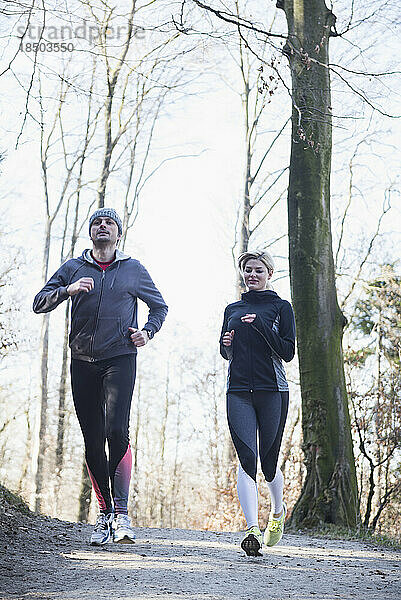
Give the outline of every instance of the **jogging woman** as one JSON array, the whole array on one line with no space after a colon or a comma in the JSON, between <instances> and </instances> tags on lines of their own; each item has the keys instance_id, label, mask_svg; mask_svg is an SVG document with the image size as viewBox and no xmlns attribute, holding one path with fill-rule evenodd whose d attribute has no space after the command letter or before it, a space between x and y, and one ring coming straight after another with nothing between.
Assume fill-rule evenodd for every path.
<instances>
[{"instance_id":1,"label":"jogging woman","mask_svg":"<svg viewBox=\"0 0 401 600\"><path fill-rule=\"evenodd\" d=\"M283 500L283 475L277 464L280 447L288 409L288 385L282 363L291 361L295 351L295 325L293 311L289 302L280 298L273 290L270 281L274 267L272 257L266 252L246 252L239 257L238 265L248 291L241 296L241 300L226 306L220 341L220 351L223 358L229 360L227 394L227 413L229 429L239 459L238 482L237 487L239 499L247 524L247 530L241 546L248 556L259 556L262 545L272 546L278 543L282 537L287 508ZM257 435L262 470L267 482L272 504L271 515L263 537L258 525L258 499L256 479L257 461Z\"/></svg>"}]
</instances>

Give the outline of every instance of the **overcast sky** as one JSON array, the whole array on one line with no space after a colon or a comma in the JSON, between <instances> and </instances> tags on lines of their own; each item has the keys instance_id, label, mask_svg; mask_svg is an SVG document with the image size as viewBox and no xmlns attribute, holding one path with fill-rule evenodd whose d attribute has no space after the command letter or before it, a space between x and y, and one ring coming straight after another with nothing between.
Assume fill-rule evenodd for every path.
<instances>
[{"instance_id":1,"label":"overcast sky","mask_svg":"<svg viewBox=\"0 0 401 600\"><path fill-rule=\"evenodd\" d=\"M187 66L192 73L199 71L199 77L167 111L157 127L154 146L158 160L176 155L189 154L200 155L168 161L149 181L141 198L139 216L129 237L126 252L139 259L148 269L170 306L169 320L172 324L181 323L199 339L207 327L218 327L224 306L235 299L235 276L231 254L237 213L243 186L244 155L243 118L239 94L240 84L237 68L224 51L209 45L187 57ZM333 237L338 238L342 213L347 199L349 179L347 164L357 142L366 137L354 162L354 200L347 217L344 242L350 275L356 267L363 249L376 227L386 187L393 183L395 190L391 198L396 208L383 220L383 230L386 234L374 250L385 258L395 254L400 240L399 178L399 120L380 119L369 108L358 103L352 92L333 78L333 113L342 117L357 116L357 120L335 119L332 188ZM2 201L5 225L13 230L12 243L25 249L26 265L22 267L23 309L38 332L40 319L30 313L32 296L42 286L41 271L44 229L43 185L41 180L38 147L39 128L29 119L17 151L14 147L24 108L25 95L14 79L6 75L1 79L5 91L0 101L2 120L2 149L6 147L6 156L2 166ZM290 113L290 100L284 87L279 89L265 112L262 150L270 142L278 125L284 123ZM285 195L258 233L253 245L264 244L287 233L286 199ZM283 237L272 249L277 261L278 279L275 286L279 294L290 300L289 280L286 274L287 237ZM288 165L290 134L289 128L265 165L266 172ZM350 46L341 40L331 40L333 61L345 56ZM106 203L121 211L122 199L112 190L117 188L110 182ZM18 61L17 72L26 79L32 64L30 58ZM50 274L59 266L60 257L56 242L51 257ZM84 235L79 241L76 254L90 245ZM54 241L61 233L62 218L54 224ZM394 104L387 107L395 112L399 106L399 97L394 96ZM79 72L79 53L73 68ZM283 178L279 191L283 190L287 181ZM72 111L70 127L74 128L74 115ZM277 17L282 23L282 11Z\"/></svg>"}]
</instances>

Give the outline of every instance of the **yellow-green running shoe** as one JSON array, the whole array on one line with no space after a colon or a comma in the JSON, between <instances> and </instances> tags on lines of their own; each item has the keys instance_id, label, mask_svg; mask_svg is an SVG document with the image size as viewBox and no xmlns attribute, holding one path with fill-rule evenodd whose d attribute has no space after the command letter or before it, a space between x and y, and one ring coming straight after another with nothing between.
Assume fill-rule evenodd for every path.
<instances>
[{"instance_id":1,"label":"yellow-green running shoe","mask_svg":"<svg viewBox=\"0 0 401 600\"><path fill-rule=\"evenodd\" d=\"M264 533L264 544L267 546L273 546L277 544L281 539L283 534L285 518L287 513L287 508L285 503L283 501L283 508L282 515L278 518L274 519L272 515L269 520L269 521Z\"/></svg>"},{"instance_id":2,"label":"yellow-green running shoe","mask_svg":"<svg viewBox=\"0 0 401 600\"><path fill-rule=\"evenodd\" d=\"M259 551L261 550L263 541L263 536L258 526L253 526L246 530L245 536L241 543L241 547L245 552L249 556L263 556Z\"/></svg>"}]
</instances>

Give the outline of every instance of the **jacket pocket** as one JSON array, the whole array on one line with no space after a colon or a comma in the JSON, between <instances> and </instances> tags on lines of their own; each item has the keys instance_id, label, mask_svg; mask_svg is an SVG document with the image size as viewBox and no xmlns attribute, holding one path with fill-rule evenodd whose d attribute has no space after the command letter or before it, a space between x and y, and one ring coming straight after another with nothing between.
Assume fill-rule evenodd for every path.
<instances>
[{"instance_id":1,"label":"jacket pocket","mask_svg":"<svg viewBox=\"0 0 401 600\"><path fill-rule=\"evenodd\" d=\"M80 317L73 320L69 337L69 344L73 353L84 355L89 355L90 351L91 337L92 339L94 324L94 318L90 316L86 317Z\"/></svg>"},{"instance_id":2,"label":"jacket pocket","mask_svg":"<svg viewBox=\"0 0 401 600\"><path fill-rule=\"evenodd\" d=\"M93 349L93 355L102 355L109 351L110 349L126 345L126 340L124 340L124 336L122 330L121 317L102 317L98 319L94 340Z\"/></svg>"}]
</instances>

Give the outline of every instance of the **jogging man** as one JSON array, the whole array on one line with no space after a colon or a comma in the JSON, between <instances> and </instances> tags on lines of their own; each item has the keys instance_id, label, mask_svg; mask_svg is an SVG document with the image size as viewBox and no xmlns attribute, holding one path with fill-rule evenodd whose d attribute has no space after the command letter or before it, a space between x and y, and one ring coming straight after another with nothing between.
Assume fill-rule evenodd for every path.
<instances>
[{"instance_id":1,"label":"jogging man","mask_svg":"<svg viewBox=\"0 0 401 600\"><path fill-rule=\"evenodd\" d=\"M116 543L132 543L135 536L127 512L127 507L132 460L129 439L129 415L135 380L137 348L145 345L161 327L167 313L167 306L147 271L139 261L131 258L116 248L122 233L122 221L113 208L101 208L93 213L89 221L89 234L94 248L85 250L79 258L71 259L63 264L35 297L33 307L35 313L49 312L71 296L71 327L69 341L71 352L71 377L73 401L84 439L86 463L100 510L91 539L91 545L103 545L113 538ZM137 297L149 306L148 320L140 331L137 324ZM108 457L105 450L107 440Z\"/></svg>"}]
</instances>

